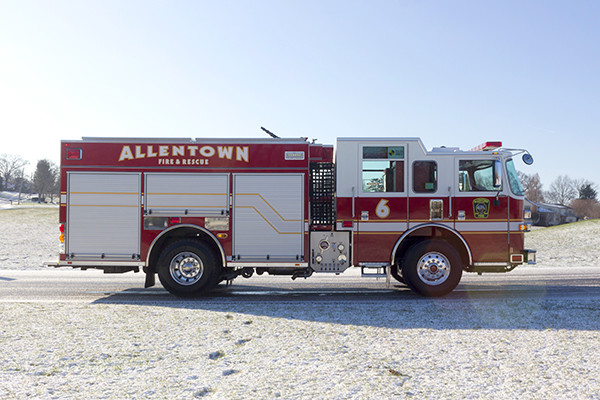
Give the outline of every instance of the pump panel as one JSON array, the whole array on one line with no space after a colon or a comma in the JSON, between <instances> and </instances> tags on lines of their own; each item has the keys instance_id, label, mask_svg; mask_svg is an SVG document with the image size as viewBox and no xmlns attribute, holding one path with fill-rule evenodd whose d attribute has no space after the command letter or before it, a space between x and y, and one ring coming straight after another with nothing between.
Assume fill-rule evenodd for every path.
<instances>
[{"instance_id":1,"label":"pump panel","mask_svg":"<svg viewBox=\"0 0 600 400\"><path fill-rule=\"evenodd\" d=\"M317 272L342 272L350 266L351 260L350 232L346 231L340 232L336 232L315 231L310 233L311 268Z\"/></svg>"}]
</instances>

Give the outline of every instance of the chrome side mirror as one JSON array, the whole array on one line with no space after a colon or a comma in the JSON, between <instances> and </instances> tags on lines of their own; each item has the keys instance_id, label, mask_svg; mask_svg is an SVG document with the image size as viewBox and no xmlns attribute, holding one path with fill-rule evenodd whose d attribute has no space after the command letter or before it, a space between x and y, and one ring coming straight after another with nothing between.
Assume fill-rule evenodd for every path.
<instances>
[{"instance_id":1,"label":"chrome side mirror","mask_svg":"<svg viewBox=\"0 0 600 400\"><path fill-rule=\"evenodd\" d=\"M524 153L522 157L522 161L527 165L529 165L533 164L533 157L528 153Z\"/></svg>"},{"instance_id":2,"label":"chrome side mirror","mask_svg":"<svg viewBox=\"0 0 600 400\"><path fill-rule=\"evenodd\" d=\"M494 166L493 170L494 176L494 187L499 189L502 185L502 164L501 160L497 159L494 162Z\"/></svg>"}]
</instances>

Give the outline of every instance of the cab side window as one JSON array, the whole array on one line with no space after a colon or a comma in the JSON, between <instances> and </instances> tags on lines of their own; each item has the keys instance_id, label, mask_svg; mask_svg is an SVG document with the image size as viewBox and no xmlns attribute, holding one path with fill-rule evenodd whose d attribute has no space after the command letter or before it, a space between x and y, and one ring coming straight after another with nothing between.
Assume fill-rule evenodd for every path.
<instances>
[{"instance_id":1,"label":"cab side window","mask_svg":"<svg viewBox=\"0 0 600 400\"><path fill-rule=\"evenodd\" d=\"M437 163L432 161L415 161L413 164L413 191L416 193L431 193L437 191Z\"/></svg>"},{"instance_id":2,"label":"cab side window","mask_svg":"<svg viewBox=\"0 0 600 400\"><path fill-rule=\"evenodd\" d=\"M499 187L494 187L494 160L461 160L459 163L459 191L462 192L489 191L498 191Z\"/></svg>"},{"instance_id":3,"label":"cab side window","mask_svg":"<svg viewBox=\"0 0 600 400\"><path fill-rule=\"evenodd\" d=\"M404 147L380 146L365 146L363 149L362 174L362 191L367 193L386 192L404 192Z\"/></svg>"}]
</instances>

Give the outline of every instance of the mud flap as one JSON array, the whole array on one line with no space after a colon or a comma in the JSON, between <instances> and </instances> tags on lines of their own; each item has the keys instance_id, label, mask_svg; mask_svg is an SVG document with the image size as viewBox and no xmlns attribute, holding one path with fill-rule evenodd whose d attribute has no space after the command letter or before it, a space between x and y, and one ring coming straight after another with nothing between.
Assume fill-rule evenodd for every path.
<instances>
[{"instance_id":1,"label":"mud flap","mask_svg":"<svg viewBox=\"0 0 600 400\"><path fill-rule=\"evenodd\" d=\"M145 271L146 275L144 288L147 288L155 286L156 280L156 274L154 270L150 269L145 269Z\"/></svg>"}]
</instances>

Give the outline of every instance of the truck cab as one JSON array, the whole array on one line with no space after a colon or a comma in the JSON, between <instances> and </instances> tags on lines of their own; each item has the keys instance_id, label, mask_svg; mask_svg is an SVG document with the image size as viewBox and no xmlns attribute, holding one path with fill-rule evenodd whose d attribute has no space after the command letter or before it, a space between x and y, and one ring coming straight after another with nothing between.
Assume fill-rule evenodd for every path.
<instances>
[{"instance_id":1,"label":"truck cab","mask_svg":"<svg viewBox=\"0 0 600 400\"><path fill-rule=\"evenodd\" d=\"M419 138L339 138L336 149L338 212L338 229L353 226L353 264L365 268L388 268L392 276L424 294L434 295L445 294L457 285L462 272L496 272L507 271L524 262L534 263L535 252L524 249L524 232L528 229L524 223L523 192L515 170L512 151L501 149L501 143L493 142L469 151L463 151L457 148L440 147L427 151ZM459 269L452 265L458 263Z\"/></svg>"}]
</instances>

